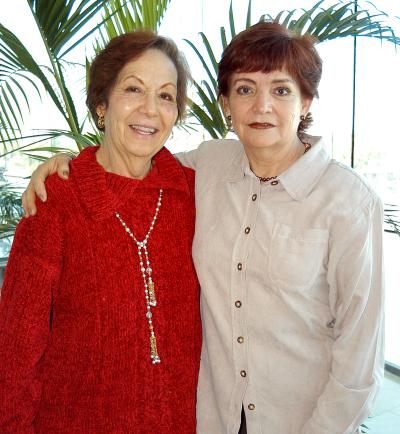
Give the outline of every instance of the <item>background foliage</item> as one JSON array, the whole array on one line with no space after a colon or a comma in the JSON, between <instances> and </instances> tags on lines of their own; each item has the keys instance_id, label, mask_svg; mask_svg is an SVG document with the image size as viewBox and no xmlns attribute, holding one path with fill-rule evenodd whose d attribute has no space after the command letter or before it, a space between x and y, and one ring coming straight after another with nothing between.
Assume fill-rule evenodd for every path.
<instances>
[{"instance_id":1,"label":"background foliage","mask_svg":"<svg viewBox=\"0 0 400 434\"><path fill-rule=\"evenodd\" d=\"M91 41L95 52L105 46L112 37L141 28L151 28L157 31L171 0L26 0L41 37L47 57L47 64L43 65L31 55L30 49L21 42L16 35L0 23L0 140L1 158L12 152L22 152L35 159L44 159L43 153L65 151L65 147L48 145L49 141L63 137L73 141L77 151L101 141L101 135L94 127L89 115L78 116L78 99L70 93L66 78L69 66L68 54L84 43ZM340 1L328 7L325 0L320 0L310 9L297 9L281 11L275 17L266 12L255 20L252 19L252 4L249 0L245 25L247 27L259 20L275 20L296 31L311 33L319 44L334 39L350 37L368 37L388 41L397 45L400 41L391 28L385 24L386 14L377 10L372 14L366 10L355 7L355 1ZM196 92L190 108L188 125L192 125L193 120L213 138L224 138L228 131L223 113L218 103L216 78L218 58L210 41L204 33L199 33L201 43L186 40L204 67L204 79L193 83ZM65 121L65 129L55 129L50 125L46 131L33 131L28 135L22 135L24 120L31 108L29 96L33 93L39 96L48 95L55 109L59 112ZM9 184L3 182L0 192L1 208L0 237L12 234L21 212L19 204L19 191ZM238 31L232 4L229 9L229 28L220 27L220 47L225 47ZM399 234L398 209L394 206L386 206L386 220L389 230ZM91 59L84 58L79 66L86 71Z\"/></svg>"}]
</instances>

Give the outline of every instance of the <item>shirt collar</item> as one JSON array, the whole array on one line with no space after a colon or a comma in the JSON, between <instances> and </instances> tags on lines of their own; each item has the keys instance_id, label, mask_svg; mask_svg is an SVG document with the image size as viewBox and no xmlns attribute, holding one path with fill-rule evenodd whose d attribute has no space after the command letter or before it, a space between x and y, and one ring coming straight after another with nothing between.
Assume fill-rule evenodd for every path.
<instances>
[{"instance_id":1,"label":"shirt collar","mask_svg":"<svg viewBox=\"0 0 400 434\"><path fill-rule=\"evenodd\" d=\"M301 201L309 195L326 169L331 159L324 147L323 140L319 137L304 134L304 141L312 145L310 149L290 167L277 178L280 182L282 186L294 200ZM247 157L242 144L237 149L233 154L232 158L227 170L225 179L231 182L240 181L247 175L252 174ZM235 141L239 144L241 142Z\"/></svg>"},{"instance_id":2,"label":"shirt collar","mask_svg":"<svg viewBox=\"0 0 400 434\"><path fill-rule=\"evenodd\" d=\"M323 141L320 137L305 135L304 141L312 145L310 149L290 167L278 177L281 184L290 196L295 200L300 201L304 199L309 195L316 185L328 166L331 158L325 149Z\"/></svg>"},{"instance_id":3,"label":"shirt collar","mask_svg":"<svg viewBox=\"0 0 400 434\"><path fill-rule=\"evenodd\" d=\"M110 182L107 178L107 173L97 162L95 155L100 146L90 146L82 151L77 158L72 161L71 166L71 176L76 182L77 188L82 200L83 204L93 219L100 220L108 217L113 214L123 200L132 196L136 189L170 189L180 191L186 194L190 195L190 190L186 176L182 166L166 148L162 148L153 158L153 166L149 174L142 180L137 180L121 177L121 184L117 197L111 190L108 183Z\"/></svg>"}]
</instances>

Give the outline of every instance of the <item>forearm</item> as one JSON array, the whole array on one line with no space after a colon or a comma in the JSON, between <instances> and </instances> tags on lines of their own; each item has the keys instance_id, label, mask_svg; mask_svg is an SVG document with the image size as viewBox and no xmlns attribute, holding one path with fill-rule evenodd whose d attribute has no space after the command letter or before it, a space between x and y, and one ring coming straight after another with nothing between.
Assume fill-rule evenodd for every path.
<instances>
[{"instance_id":1,"label":"forearm","mask_svg":"<svg viewBox=\"0 0 400 434\"><path fill-rule=\"evenodd\" d=\"M384 367L384 296L382 245L382 211L379 201L375 201L372 205L368 206L358 218L350 221L348 227L341 227L342 235L336 238L339 244L331 249L328 267L328 277L331 295L331 307L335 317L334 334L335 338L332 348L332 363L328 381L317 402L312 416L303 428L301 434L350 434L357 432L357 428L370 414L379 386L382 380Z\"/></svg>"}]
</instances>

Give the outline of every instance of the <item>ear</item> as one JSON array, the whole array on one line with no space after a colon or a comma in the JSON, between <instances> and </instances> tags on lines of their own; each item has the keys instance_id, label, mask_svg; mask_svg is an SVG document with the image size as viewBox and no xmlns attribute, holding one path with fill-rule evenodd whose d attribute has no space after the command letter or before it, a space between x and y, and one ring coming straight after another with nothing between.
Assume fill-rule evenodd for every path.
<instances>
[{"instance_id":1,"label":"ear","mask_svg":"<svg viewBox=\"0 0 400 434\"><path fill-rule=\"evenodd\" d=\"M223 111L226 117L230 116L231 114L230 110L228 97L224 96L221 96L221 103Z\"/></svg>"},{"instance_id":2,"label":"ear","mask_svg":"<svg viewBox=\"0 0 400 434\"><path fill-rule=\"evenodd\" d=\"M104 117L106 112L106 107L105 103L100 103L96 108L96 112L99 117Z\"/></svg>"},{"instance_id":3,"label":"ear","mask_svg":"<svg viewBox=\"0 0 400 434\"><path fill-rule=\"evenodd\" d=\"M303 97L302 103L302 107L301 114L305 116L307 115L307 114L310 110L311 104L312 106L313 99L304 99Z\"/></svg>"}]
</instances>

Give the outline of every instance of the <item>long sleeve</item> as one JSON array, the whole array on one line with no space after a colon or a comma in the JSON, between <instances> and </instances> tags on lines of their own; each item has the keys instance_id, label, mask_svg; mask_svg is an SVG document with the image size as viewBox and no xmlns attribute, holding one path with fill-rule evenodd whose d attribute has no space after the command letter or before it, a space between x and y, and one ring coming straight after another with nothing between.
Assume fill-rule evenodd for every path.
<instances>
[{"instance_id":1,"label":"long sleeve","mask_svg":"<svg viewBox=\"0 0 400 434\"><path fill-rule=\"evenodd\" d=\"M38 374L38 366L46 348L49 334L52 298L52 293L60 272L61 265L61 234L59 222L51 206L48 202L46 205L40 204L37 215L28 219L23 219L17 227L1 293L0 308L0 430L2 434L34 434L33 422L40 401L41 385Z\"/></svg>"},{"instance_id":2,"label":"long sleeve","mask_svg":"<svg viewBox=\"0 0 400 434\"><path fill-rule=\"evenodd\" d=\"M328 271L328 280L330 288L330 305L335 318L334 332L335 340L332 353L332 364L328 382L318 400L314 413L301 430L301 434L347 434L357 432L358 427L369 414L383 375L384 363L383 269L382 244L382 205L377 197L372 197L364 207L351 217L341 219L334 224L330 244Z\"/></svg>"}]
</instances>

